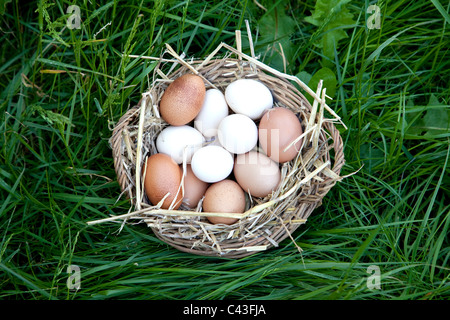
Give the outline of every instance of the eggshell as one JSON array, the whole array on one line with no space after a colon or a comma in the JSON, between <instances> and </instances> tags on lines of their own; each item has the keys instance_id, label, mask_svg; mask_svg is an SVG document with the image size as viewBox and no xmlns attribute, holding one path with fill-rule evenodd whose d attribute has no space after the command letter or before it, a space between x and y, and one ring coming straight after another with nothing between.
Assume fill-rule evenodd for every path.
<instances>
[{"instance_id":1,"label":"eggshell","mask_svg":"<svg viewBox=\"0 0 450 320\"><path fill-rule=\"evenodd\" d=\"M160 153L156 153L147 158L145 169L144 186L146 194L152 204L156 205L165 197L167 193L171 193L164 201L161 208L168 209L175 198L176 197L174 204L173 209L178 209L182 202L182 192L180 188L182 176L182 171L176 162L168 155Z\"/></svg>"},{"instance_id":2,"label":"eggshell","mask_svg":"<svg viewBox=\"0 0 450 320\"><path fill-rule=\"evenodd\" d=\"M233 153L238 154L248 152L256 146L258 139L258 129L253 120L246 116L241 114L231 114L223 119L219 124L218 133L218 137L221 144L224 148Z\"/></svg>"},{"instance_id":3,"label":"eggshell","mask_svg":"<svg viewBox=\"0 0 450 320\"><path fill-rule=\"evenodd\" d=\"M169 124L177 126L186 124L193 120L199 113L204 101L206 89L202 78L199 76L191 74L184 74L173 81L166 89L161 99L159 106L159 110L162 117Z\"/></svg>"},{"instance_id":4,"label":"eggshell","mask_svg":"<svg viewBox=\"0 0 450 320\"><path fill-rule=\"evenodd\" d=\"M281 173L278 164L262 153L255 151L250 151L250 152L236 156L234 167L234 175L237 181L244 191L248 192L251 195L257 197L265 197L278 187L281 179Z\"/></svg>"},{"instance_id":5,"label":"eggshell","mask_svg":"<svg viewBox=\"0 0 450 320\"><path fill-rule=\"evenodd\" d=\"M156 140L156 145L158 152L170 155L174 159L177 164L181 164L183 161L183 154L186 149L186 163L190 163L193 155L197 150L201 148L205 140L202 134L193 127L186 125L180 126L169 126L163 129L159 134Z\"/></svg>"},{"instance_id":6,"label":"eggshell","mask_svg":"<svg viewBox=\"0 0 450 320\"><path fill-rule=\"evenodd\" d=\"M298 137L303 133L301 123L296 114L287 108L277 107L267 111L260 120L258 133L260 146L268 156L273 160L280 163L290 161L296 157L303 141L301 139L285 151L283 150L287 147Z\"/></svg>"},{"instance_id":7,"label":"eggshell","mask_svg":"<svg viewBox=\"0 0 450 320\"><path fill-rule=\"evenodd\" d=\"M273 97L269 89L262 82L252 79L238 79L228 85L225 91L225 97L228 104L234 112L248 116L253 120L256 120L260 118L266 110L272 108L273 104Z\"/></svg>"},{"instance_id":8,"label":"eggshell","mask_svg":"<svg viewBox=\"0 0 450 320\"><path fill-rule=\"evenodd\" d=\"M191 166L194 173L199 179L205 182L212 183L217 182L226 178L227 178L233 169L234 160L232 155L225 149L219 146L205 146L194 153L191 162Z\"/></svg>"},{"instance_id":9,"label":"eggshell","mask_svg":"<svg viewBox=\"0 0 450 320\"><path fill-rule=\"evenodd\" d=\"M210 138L217 135L217 130L221 120L229 115L229 110L223 93L219 90L214 88L206 91L205 98L202 106L199 113L194 121L194 127L203 134L206 138Z\"/></svg>"},{"instance_id":10,"label":"eggshell","mask_svg":"<svg viewBox=\"0 0 450 320\"><path fill-rule=\"evenodd\" d=\"M191 165L187 164L186 167L186 172L184 178L184 190L183 203L188 207L192 209L197 207L198 203L204 195L209 185L209 184L201 180L196 177L192 170Z\"/></svg>"},{"instance_id":11,"label":"eggshell","mask_svg":"<svg viewBox=\"0 0 450 320\"><path fill-rule=\"evenodd\" d=\"M203 211L206 212L235 213L243 213L246 205L245 194L241 187L234 181L229 179L226 179L213 184L207 189L203 203ZM234 224L238 219L225 217L216 217L212 216L207 218L212 224Z\"/></svg>"}]
</instances>

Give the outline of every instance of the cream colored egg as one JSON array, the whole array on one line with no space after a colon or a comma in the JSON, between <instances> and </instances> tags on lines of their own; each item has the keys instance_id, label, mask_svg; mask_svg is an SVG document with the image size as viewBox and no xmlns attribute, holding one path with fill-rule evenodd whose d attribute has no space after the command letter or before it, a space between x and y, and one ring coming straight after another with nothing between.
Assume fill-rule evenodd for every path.
<instances>
[{"instance_id":1,"label":"cream colored egg","mask_svg":"<svg viewBox=\"0 0 450 320\"><path fill-rule=\"evenodd\" d=\"M251 195L257 197L265 197L274 191L279 185L281 178L281 172L277 163L262 153L255 151L250 151L250 152L236 156L234 167L234 175L237 181L244 191L248 192Z\"/></svg>"}]
</instances>

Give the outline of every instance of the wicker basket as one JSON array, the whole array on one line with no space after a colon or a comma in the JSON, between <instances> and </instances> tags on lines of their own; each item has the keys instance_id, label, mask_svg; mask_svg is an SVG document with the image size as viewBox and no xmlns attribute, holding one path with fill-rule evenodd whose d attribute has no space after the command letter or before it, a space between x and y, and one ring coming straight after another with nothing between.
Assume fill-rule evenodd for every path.
<instances>
[{"instance_id":1,"label":"wicker basket","mask_svg":"<svg viewBox=\"0 0 450 320\"><path fill-rule=\"evenodd\" d=\"M123 192L130 200L132 212L91 222L96 223L115 220L128 221L133 218L148 225L159 239L182 251L200 255L234 258L244 257L253 253L275 247L292 234L301 224L305 223L312 212L322 203L322 199L340 178L340 171L344 163L343 143L339 132L333 124L341 120L325 103L326 91L321 82L315 93L297 78L273 69L257 60L226 44L222 44L205 60L187 61L174 52L168 44L165 53L171 54L171 59L158 58L158 64L155 69L153 82L149 90L144 93L140 102L125 113L115 127L110 142L112 149L118 181ZM272 92L275 105L291 109L301 119L303 130L301 149L295 159L280 166L281 172L281 183L277 190L263 199L249 197L248 209L243 215L207 213L201 211L201 201L196 211L182 206L177 210L168 210L151 205L143 191L142 170L146 157L157 152L155 142L158 133L168 125L159 115L158 104L165 90L172 80L186 73L195 73L203 78L207 89L214 87L219 89L223 92L228 84L239 78L252 78L263 82ZM209 223L206 217L213 215L239 217L239 221L231 225L216 225ZM296 82L315 99L312 106L292 82ZM227 50L225 57L215 58L216 54L223 48ZM326 111L334 118L329 119L323 118ZM168 69L167 75L162 72Z\"/></svg>"}]
</instances>

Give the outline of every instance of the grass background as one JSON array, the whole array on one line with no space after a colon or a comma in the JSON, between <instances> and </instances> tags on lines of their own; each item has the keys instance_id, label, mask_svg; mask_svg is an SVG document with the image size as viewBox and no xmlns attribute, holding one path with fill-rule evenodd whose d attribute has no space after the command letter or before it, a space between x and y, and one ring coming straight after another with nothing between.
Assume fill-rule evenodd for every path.
<instances>
[{"instance_id":1,"label":"grass background","mask_svg":"<svg viewBox=\"0 0 450 320\"><path fill-rule=\"evenodd\" d=\"M1 0L0 100L0 299L356 299L449 299L450 149L449 117L450 113L450 2L444 0L350 1L325 0L287 1L216 0L212 1L34 1L26 3L13 0L5 4ZM313 84L321 74L334 99L328 103L344 120L349 130L339 127L345 143L346 164L342 174L359 171L336 185L308 221L292 235L304 252L300 255L289 238L278 248L237 260L198 257L180 252L159 241L144 225L125 225L121 231L115 223L86 226L87 221L127 212L130 207L125 199L120 198L108 141L113 125L128 108L138 102L141 93L148 87L154 66L153 61L126 57L124 53L159 57L166 43L192 57L205 57L222 41L234 46L234 30L242 30L245 53L249 53L244 20L249 20L259 60ZM81 270L81 290L74 291L67 288L68 265L78 265ZM68 6L73 4L80 7L81 29L71 29L66 26ZM369 29L366 22L372 15L366 9L373 4L380 6L381 28ZM370 290L367 285L371 264L380 269L380 289ZM279 42L287 60L283 63Z\"/></svg>"}]
</instances>

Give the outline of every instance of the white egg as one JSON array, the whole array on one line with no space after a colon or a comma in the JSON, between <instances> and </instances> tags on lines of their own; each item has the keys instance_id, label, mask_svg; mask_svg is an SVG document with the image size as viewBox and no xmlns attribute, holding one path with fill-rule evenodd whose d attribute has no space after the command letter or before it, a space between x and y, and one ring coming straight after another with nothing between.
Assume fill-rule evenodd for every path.
<instances>
[{"instance_id":1,"label":"white egg","mask_svg":"<svg viewBox=\"0 0 450 320\"><path fill-rule=\"evenodd\" d=\"M243 114L254 120L260 119L264 112L273 107L273 97L269 89L262 82L252 79L239 79L229 84L225 91L225 98L230 108L236 113Z\"/></svg>"},{"instance_id":2,"label":"white egg","mask_svg":"<svg viewBox=\"0 0 450 320\"><path fill-rule=\"evenodd\" d=\"M193 127L186 125L180 126L168 126L161 131L156 140L156 145L158 152L170 155L178 165L183 162L183 155L186 151L186 163L190 163L192 157L195 152L202 147L202 145L205 141L205 139L201 133Z\"/></svg>"},{"instance_id":3,"label":"white egg","mask_svg":"<svg viewBox=\"0 0 450 320\"><path fill-rule=\"evenodd\" d=\"M234 157L226 150L219 146L206 146L194 152L191 162L191 168L196 177L205 182L214 183L222 180L229 176L233 169L234 163Z\"/></svg>"},{"instance_id":4,"label":"white egg","mask_svg":"<svg viewBox=\"0 0 450 320\"><path fill-rule=\"evenodd\" d=\"M252 119L242 114L231 114L223 119L220 124L218 130L218 138L222 146L227 150L235 154L239 154L248 152L256 146L258 138L258 128Z\"/></svg>"},{"instance_id":5,"label":"white egg","mask_svg":"<svg viewBox=\"0 0 450 320\"><path fill-rule=\"evenodd\" d=\"M194 121L194 127L199 131L207 138L214 137L217 133L217 129L221 120L229 114L228 107L224 94L220 90L216 89L210 89L206 91L206 92L204 101L199 113Z\"/></svg>"}]
</instances>

